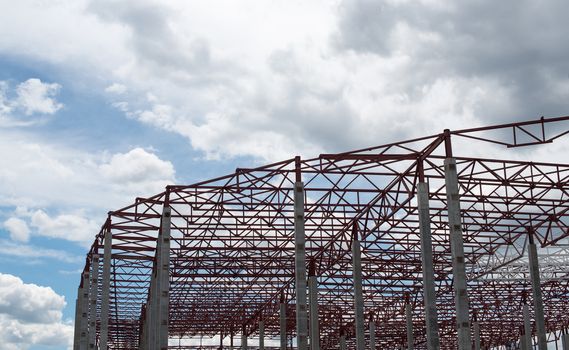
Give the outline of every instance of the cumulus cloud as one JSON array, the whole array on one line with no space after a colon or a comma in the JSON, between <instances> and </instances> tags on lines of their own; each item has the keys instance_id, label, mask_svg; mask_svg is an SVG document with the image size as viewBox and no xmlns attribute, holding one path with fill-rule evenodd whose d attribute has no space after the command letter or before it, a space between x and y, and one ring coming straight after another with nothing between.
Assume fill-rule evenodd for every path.
<instances>
[{"instance_id":1,"label":"cumulus cloud","mask_svg":"<svg viewBox=\"0 0 569 350\"><path fill-rule=\"evenodd\" d=\"M42 116L54 114L63 107L63 104L57 101L56 98L62 85L55 83L45 83L36 78L32 78L18 84L14 89L10 89L10 84L5 81L0 81L0 126L25 126L37 124L43 121Z\"/></svg>"},{"instance_id":2,"label":"cumulus cloud","mask_svg":"<svg viewBox=\"0 0 569 350\"><path fill-rule=\"evenodd\" d=\"M16 241L25 242L29 241L30 234L30 230L26 222L18 218L13 217L8 219L4 222L4 227L9 231L11 239Z\"/></svg>"},{"instance_id":3,"label":"cumulus cloud","mask_svg":"<svg viewBox=\"0 0 569 350\"><path fill-rule=\"evenodd\" d=\"M17 93L16 106L24 111L27 116L36 113L49 114L53 114L64 106L60 103L59 103L53 98L58 92L61 87L59 84L53 83L44 83L38 79L28 79L28 80L18 85L16 91Z\"/></svg>"},{"instance_id":4,"label":"cumulus cloud","mask_svg":"<svg viewBox=\"0 0 569 350\"><path fill-rule=\"evenodd\" d=\"M0 273L0 340L3 349L27 349L35 345L67 347L71 345L73 333L72 325L62 320L62 310L66 304L64 297L59 295L50 288L25 283L19 278L13 275Z\"/></svg>"}]
</instances>

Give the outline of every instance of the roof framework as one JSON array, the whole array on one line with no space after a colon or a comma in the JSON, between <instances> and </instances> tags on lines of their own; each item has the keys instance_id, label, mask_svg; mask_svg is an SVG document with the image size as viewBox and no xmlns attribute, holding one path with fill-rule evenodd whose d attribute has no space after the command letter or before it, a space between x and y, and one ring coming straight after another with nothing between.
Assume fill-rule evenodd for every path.
<instances>
[{"instance_id":1,"label":"roof framework","mask_svg":"<svg viewBox=\"0 0 569 350\"><path fill-rule=\"evenodd\" d=\"M468 147L456 146L461 140L477 146L492 143L512 148L550 143L567 134L568 116L519 123L456 131L447 131L436 135L338 154L324 154L312 159L295 158L251 169L237 169L233 174L186 186L168 186L165 191L148 198L137 198L132 205L110 212L87 257L85 271L89 271L92 254L102 254L105 232L110 230L112 237L109 330L109 348L137 348L154 263L163 207L171 207L170 286L169 333L171 337L212 336L245 330L248 335L258 334L258 321L263 319L267 336L277 336L279 332L279 300L283 294L287 304L288 334L295 334L294 231L293 189L295 181L300 178L304 183L305 205L306 261L314 264L318 278L319 315L322 349L336 349L341 328L348 334L348 348L355 348L351 244L355 226L361 241L364 303L367 321L373 316L377 331L377 346L381 349L399 348L405 338L405 297L409 295L412 306L416 348L425 348L425 330L421 257L416 191L418 181L429 183L430 212L441 348L456 349L456 339L452 263L448 231L444 159L453 155L457 163L470 308L470 313L479 319L483 343L494 347L519 338L523 303L531 298L525 253L530 232L541 247L542 289L547 330L554 331L569 326L569 247L566 239L569 234L569 165L524 161L459 156L458 151L469 153ZM99 286L97 298L99 307L102 290Z\"/></svg>"}]
</instances>

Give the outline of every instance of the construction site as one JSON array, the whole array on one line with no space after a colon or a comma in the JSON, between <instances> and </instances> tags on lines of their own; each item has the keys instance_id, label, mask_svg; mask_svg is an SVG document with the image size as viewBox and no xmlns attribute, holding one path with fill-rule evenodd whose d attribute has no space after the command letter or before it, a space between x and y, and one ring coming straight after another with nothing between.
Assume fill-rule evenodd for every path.
<instances>
[{"instance_id":1,"label":"construction site","mask_svg":"<svg viewBox=\"0 0 569 350\"><path fill-rule=\"evenodd\" d=\"M234 173L189 185L172 185L154 196L135 198L131 205L108 212L88 252L79 282L76 304L74 346L75 350L98 349L160 350L171 349L339 349L374 350L449 349L468 350L491 349L569 349L569 164L564 164L567 154L556 154L556 143L563 142L569 133L569 115L460 130L444 130L432 135L341 153L323 154L311 159L295 157L268 165L236 169ZM537 147L557 162L527 158Z\"/></svg>"}]
</instances>

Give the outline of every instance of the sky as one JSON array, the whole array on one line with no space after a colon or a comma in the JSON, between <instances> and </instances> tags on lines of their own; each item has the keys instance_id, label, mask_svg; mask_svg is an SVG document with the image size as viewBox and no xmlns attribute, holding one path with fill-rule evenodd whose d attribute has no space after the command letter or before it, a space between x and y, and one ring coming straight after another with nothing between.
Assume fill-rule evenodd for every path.
<instances>
[{"instance_id":1,"label":"sky","mask_svg":"<svg viewBox=\"0 0 569 350\"><path fill-rule=\"evenodd\" d=\"M455 129L569 114L569 25L566 20L569 4L566 0L506 0L502 1L402 0L301 1L293 0L193 0L0 0L0 342L2 349L65 349L71 344L76 290L87 250L109 211L133 202L134 198L160 192L168 184L187 184L229 173L240 167L249 167L298 155L308 157L360 148ZM569 143L562 143L555 148L555 160L567 162ZM533 156L552 157L551 151L540 149Z\"/></svg>"}]
</instances>

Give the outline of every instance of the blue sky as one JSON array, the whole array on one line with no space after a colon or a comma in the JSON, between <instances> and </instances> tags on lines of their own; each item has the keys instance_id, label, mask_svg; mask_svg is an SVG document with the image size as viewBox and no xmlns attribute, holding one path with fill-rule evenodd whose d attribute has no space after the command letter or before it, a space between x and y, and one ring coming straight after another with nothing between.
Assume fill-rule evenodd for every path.
<instances>
[{"instance_id":1,"label":"blue sky","mask_svg":"<svg viewBox=\"0 0 569 350\"><path fill-rule=\"evenodd\" d=\"M564 18L569 9L567 1L508 1L496 2L431 0L283 1L245 1L61 0L57 1L29 0L13 1L0 0L0 342L8 349L60 349L68 346L77 284L86 251L108 211L131 202L135 197L154 194L170 183L189 183L225 174L235 169L299 155L307 157L321 153L353 149L451 129L568 114L569 88L569 47L563 44L569 36L569 29ZM553 152L538 149L529 155L546 159L554 154L567 154L567 144L560 143ZM39 320L29 315L29 307L50 316ZM26 304L24 295L36 300L34 305Z\"/></svg>"}]
</instances>

